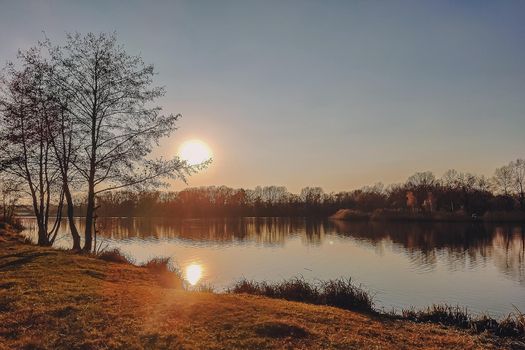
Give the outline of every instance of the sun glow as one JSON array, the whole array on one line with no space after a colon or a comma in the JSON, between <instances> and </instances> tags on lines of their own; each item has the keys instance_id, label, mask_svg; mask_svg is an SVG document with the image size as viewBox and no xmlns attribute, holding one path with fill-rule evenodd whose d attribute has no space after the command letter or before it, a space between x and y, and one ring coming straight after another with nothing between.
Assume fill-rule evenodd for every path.
<instances>
[{"instance_id":1,"label":"sun glow","mask_svg":"<svg viewBox=\"0 0 525 350\"><path fill-rule=\"evenodd\" d=\"M180 147L178 151L179 157L184 160L188 162L190 165L194 165L202 163L206 161L212 157L212 153L210 149L207 144L200 140L195 139L184 142Z\"/></svg>"},{"instance_id":2,"label":"sun glow","mask_svg":"<svg viewBox=\"0 0 525 350\"><path fill-rule=\"evenodd\" d=\"M197 264L194 263L187 266L185 270L185 278L192 286L196 284L202 277L203 269L201 265Z\"/></svg>"}]
</instances>

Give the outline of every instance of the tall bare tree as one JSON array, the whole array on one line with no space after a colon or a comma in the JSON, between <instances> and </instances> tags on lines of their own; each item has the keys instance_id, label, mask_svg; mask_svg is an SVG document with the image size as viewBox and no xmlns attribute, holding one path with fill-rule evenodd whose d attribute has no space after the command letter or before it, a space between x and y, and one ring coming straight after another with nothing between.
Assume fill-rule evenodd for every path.
<instances>
[{"instance_id":1,"label":"tall bare tree","mask_svg":"<svg viewBox=\"0 0 525 350\"><path fill-rule=\"evenodd\" d=\"M177 158L169 160L148 158L153 146L163 137L170 135L176 128L175 124L181 115L162 114L160 107L151 104L165 93L163 88L153 86L154 69L152 65L146 65L140 57L129 55L117 42L115 35L102 34L96 35L91 33L84 36L79 34L67 35L66 45L53 47L48 43L49 51L53 65L53 81L61 92L62 106L72 119L77 128L74 138L81 146L72 161L73 166L83 180L87 191L85 241L83 249L89 252L93 247L93 221L96 205L96 195L102 192L131 186L142 187L162 185L165 178L182 178L197 170L200 166L191 166Z\"/></svg>"}]
</instances>

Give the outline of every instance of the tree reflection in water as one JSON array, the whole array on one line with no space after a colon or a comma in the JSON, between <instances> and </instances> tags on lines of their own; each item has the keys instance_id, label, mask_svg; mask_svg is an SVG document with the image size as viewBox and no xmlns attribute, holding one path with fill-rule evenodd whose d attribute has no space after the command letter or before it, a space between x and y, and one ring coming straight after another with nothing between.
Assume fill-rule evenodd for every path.
<instances>
[{"instance_id":1,"label":"tree reflection in water","mask_svg":"<svg viewBox=\"0 0 525 350\"><path fill-rule=\"evenodd\" d=\"M324 220L315 220L303 218L259 218L174 220L158 218L99 218L101 237L113 240L128 240L136 238L148 240L163 240L178 239L204 245L254 244L265 246L284 246L287 240L298 237L304 245L319 246L325 243L327 235L353 240L361 245L372 247L378 251L388 249L406 255L416 270L426 271L435 269L438 260L445 261L448 269L452 271L472 268L492 262L502 274L515 281L525 285L525 224L519 224L441 223L362 222L356 222ZM29 233L36 231L33 219L24 219ZM64 220L61 227L62 234L68 232L68 223ZM79 217L78 226L82 231L83 221ZM68 237L65 234L62 243L65 247Z\"/></svg>"}]
</instances>

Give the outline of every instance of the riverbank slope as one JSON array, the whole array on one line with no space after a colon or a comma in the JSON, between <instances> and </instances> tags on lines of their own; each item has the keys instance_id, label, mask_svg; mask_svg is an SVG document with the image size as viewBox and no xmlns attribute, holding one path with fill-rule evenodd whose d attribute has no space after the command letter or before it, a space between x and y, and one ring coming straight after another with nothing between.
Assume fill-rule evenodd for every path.
<instances>
[{"instance_id":1,"label":"riverbank slope","mask_svg":"<svg viewBox=\"0 0 525 350\"><path fill-rule=\"evenodd\" d=\"M76 255L70 252L38 247L24 243L21 237L11 231L0 228L0 349L208 349L263 348L326 349L330 348L351 349L499 349L510 348L510 343L501 344L502 340L482 335L476 335L432 324L422 324L353 312L325 306L318 306L254 296L189 292L162 287L158 277L147 269L127 264L109 263L93 257Z\"/></svg>"}]
</instances>

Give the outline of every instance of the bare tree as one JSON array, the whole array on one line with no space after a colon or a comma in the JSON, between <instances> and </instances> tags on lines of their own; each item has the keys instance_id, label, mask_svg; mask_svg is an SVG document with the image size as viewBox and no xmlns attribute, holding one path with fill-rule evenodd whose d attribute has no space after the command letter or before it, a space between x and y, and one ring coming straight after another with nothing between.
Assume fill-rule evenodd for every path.
<instances>
[{"instance_id":1,"label":"bare tree","mask_svg":"<svg viewBox=\"0 0 525 350\"><path fill-rule=\"evenodd\" d=\"M0 100L1 116L0 139L2 143L0 150L1 163L5 165L4 171L26 182L26 191L30 196L38 227L38 245L52 245L57 235L62 210L63 194L59 181L58 171L52 159L50 126L48 116L55 113L55 105L45 92L45 85L44 70L42 66L24 64L21 69L17 69L11 64L6 68L7 74L2 79L2 88ZM39 60L40 53L38 49L32 49L25 54L32 57L35 61ZM56 214L52 223L50 221L50 211L54 203L56 207Z\"/></svg>"},{"instance_id":2,"label":"bare tree","mask_svg":"<svg viewBox=\"0 0 525 350\"><path fill-rule=\"evenodd\" d=\"M443 186L454 189L458 187L459 187L460 179L461 176L459 172L454 169L448 169L443 175L441 179L441 182Z\"/></svg>"},{"instance_id":3,"label":"bare tree","mask_svg":"<svg viewBox=\"0 0 525 350\"><path fill-rule=\"evenodd\" d=\"M73 250L81 250L80 237L74 218L74 203L71 189L75 182L75 176L76 172L72 168L73 161L77 154L81 143L75 141L77 138L76 127L73 119L66 107L68 102L71 98L70 94L55 83L54 74L54 64L39 54L35 56L34 51L40 52L48 48L47 42L39 42L35 49L19 53L19 57L28 68L41 71L42 77L42 90L49 105L53 106L52 113L43 113L44 123L46 126L53 155L53 159L57 167L62 184L67 210L67 214L70 232L73 242Z\"/></svg>"},{"instance_id":4,"label":"bare tree","mask_svg":"<svg viewBox=\"0 0 525 350\"><path fill-rule=\"evenodd\" d=\"M417 172L409 177L407 180L407 185L408 185L412 188L422 188L426 190L427 190L436 184L436 180L435 176L432 172L428 171L424 171L426 172Z\"/></svg>"},{"instance_id":5,"label":"bare tree","mask_svg":"<svg viewBox=\"0 0 525 350\"><path fill-rule=\"evenodd\" d=\"M506 165L496 169L492 180L496 190L499 191L505 195L509 195L512 189L513 185L513 173L511 165Z\"/></svg>"},{"instance_id":6,"label":"bare tree","mask_svg":"<svg viewBox=\"0 0 525 350\"><path fill-rule=\"evenodd\" d=\"M73 166L83 180L87 193L85 241L83 250L90 251L92 247L96 195L106 191L132 186L137 187L154 186L163 185L162 178L182 178L200 168L191 166L177 158L170 160L146 158L160 138L170 135L176 128L175 124L181 115L165 115L161 113L161 107L149 105L165 93L163 88L152 86L154 73L153 66L144 64L140 57L129 55L117 42L115 35L102 34L96 35L91 33L84 36L78 34L68 35L65 45L53 47L48 43L49 51L53 65L53 81L59 88L62 93L62 106L69 114L78 128L75 132L75 141L82 145L72 161Z\"/></svg>"}]
</instances>

